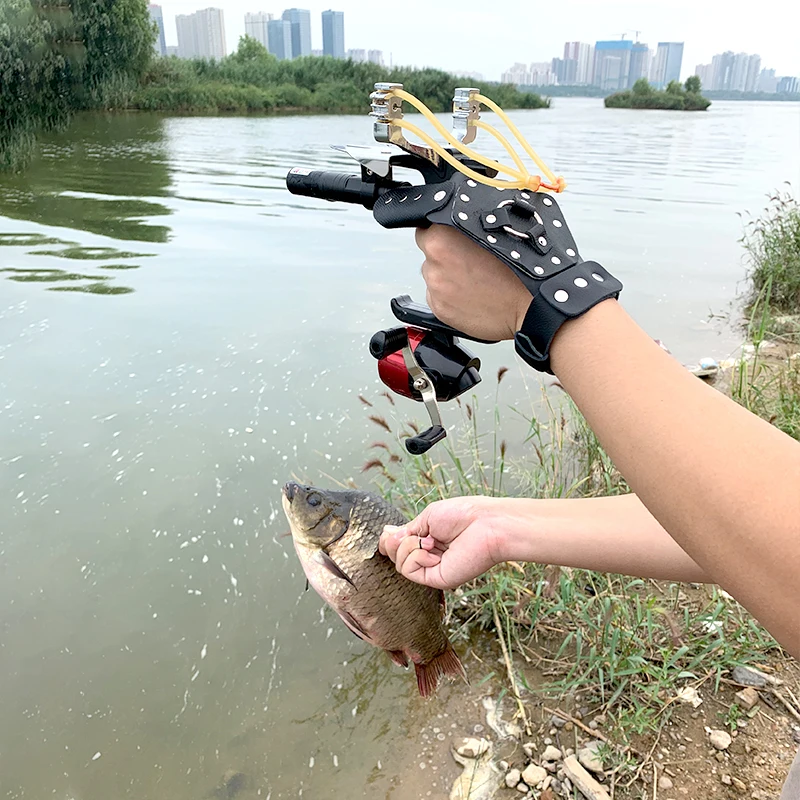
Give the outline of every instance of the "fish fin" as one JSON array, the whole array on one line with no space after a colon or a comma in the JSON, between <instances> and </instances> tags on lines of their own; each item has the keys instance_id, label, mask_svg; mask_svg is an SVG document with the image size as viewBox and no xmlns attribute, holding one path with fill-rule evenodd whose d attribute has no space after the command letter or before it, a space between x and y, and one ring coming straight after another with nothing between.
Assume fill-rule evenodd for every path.
<instances>
[{"instance_id":1,"label":"fish fin","mask_svg":"<svg viewBox=\"0 0 800 800\"><path fill-rule=\"evenodd\" d=\"M351 579L336 563L326 551L320 549L320 563L335 576L344 580L356 589L355 585Z\"/></svg>"},{"instance_id":2,"label":"fish fin","mask_svg":"<svg viewBox=\"0 0 800 800\"><path fill-rule=\"evenodd\" d=\"M408 659L404 651L400 650L395 651L389 650L385 650L393 662L398 665L407 669L408 665Z\"/></svg>"},{"instance_id":3,"label":"fish fin","mask_svg":"<svg viewBox=\"0 0 800 800\"><path fill-rule=\"evenodd\" d=\"M337 609L337 612L348 628L356 635L363 640L371 643L368 633L364 629L363 627L354 616L347 611Z\"/></svg>"},{"instance_id":4,"label":"fish fin","mask_svg":"<svg viewBox=\"0 0 800 800\"><path fill-rule=\"evenodd\" d=\"M415 668L419 692L422 697L426 698L436 693L441 677L446 675L462 678L468 684L468 680L463 666L451 643L448 642L446 649L440 654L426 664L415 664Z\"/></svg>"},{"instance_id":5,"label":"fish fin","mask_svg":"<svg viewBox=\"0 0 800 800\"><path fill-rule=\"evenodd\" d=\"M440 612L443 620L446 615L446 601L445 594L443 590L437 590L437 598L440 608Z\"/></svg>"}]
</instances>

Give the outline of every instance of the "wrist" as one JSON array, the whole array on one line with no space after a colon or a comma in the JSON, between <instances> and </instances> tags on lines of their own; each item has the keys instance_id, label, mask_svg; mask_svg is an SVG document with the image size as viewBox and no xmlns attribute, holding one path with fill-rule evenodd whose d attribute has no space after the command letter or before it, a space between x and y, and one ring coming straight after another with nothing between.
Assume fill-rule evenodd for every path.
<instances>
[{"instance_id":1,"label":"wrist","mask_svg":"<svg viewBox=\"0 0 800 800\"><path fill-rule=\"evenodd\" d=\"M561 372L568 370L579 359L588 357L593 358L600 355L602 350L613 344L615 338L614 331L616 323L625 313L615 298L609 298L590 309L582 315L564 323L554 336L550 350L552 371L561 378Z\"/></svg>"}]
</instances>

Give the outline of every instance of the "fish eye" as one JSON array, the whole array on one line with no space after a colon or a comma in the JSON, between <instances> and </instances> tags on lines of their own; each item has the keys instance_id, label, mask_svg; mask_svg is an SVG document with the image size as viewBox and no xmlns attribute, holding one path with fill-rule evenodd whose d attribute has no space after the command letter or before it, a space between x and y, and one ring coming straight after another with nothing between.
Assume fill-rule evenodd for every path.
<instances>
[{"instance_id":1,"label":"fish eye","mask_svg":"<svg viewBox=\"0 0 800 800\"><path fill-rule=\"evenodd\" d=\"M315 507L320 505L321 501L321 496L317 493L313 493L308 496L307 501L308 505Z\"/></svg>"}]
</instances>

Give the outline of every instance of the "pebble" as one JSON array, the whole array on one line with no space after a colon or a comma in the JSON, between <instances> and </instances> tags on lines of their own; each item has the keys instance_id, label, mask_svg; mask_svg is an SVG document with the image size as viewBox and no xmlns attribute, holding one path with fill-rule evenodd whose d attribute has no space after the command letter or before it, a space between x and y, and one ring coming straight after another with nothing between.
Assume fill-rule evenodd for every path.
<instances>
[{"instance_id":1,"label":"pebble","mask_svg":"<svg viewBox=\"0 0 800 800\"><path fill-rule=\"evenodd\" d=\"M503 760L500 760L497 765L501 771L506 772L509 768L510 766L508 762Z\"/></svg>"},{"instance_id":2,"label":"pebble","mask_svg":"<svg viewBox=\"0 0 800 800\"><path fill-rule=\"evenodd\" d=\"M724 785L728 785L728 786L732 785L732 780L730 776L724 773L721 777L721 781Z\"/></svg>"},{"instance_id":3,"label":"pebble","mask_svg":"<svg viewBox=\"0 0 800 800\"><path fill-rule=\"evenodd\" d=\"M722 751L727 750L732 741L732 736L725 731L716 729L716 730L708 730L710 744L717 750Z\"/></svg>"},{"instance_id":4,"label":"pebble","mask_svg":"<svg viewBox=\"0 0 800 800\"><path fill-rule=\"evenodd\" d=\"M541 767L531 764L522 772L522 779L529 787L535 787L544 781L547 776L547 772Z\"/></svg>"},{"instance_id":5,"label":"pebble","mask_svg":"<svg viewBox=\"0 0 800 800\"><path fill-rule=\"evenodd\" d=\"M593 730L597 730L599 727L598 723L594 720L592 720L588 723L588 727Z\"/></svg>"},{"instance_id":6,"label":"pebble","mask_svg":"<svg viewBox=\"0 0 800 800\"><path fill-rule=\"evenodd\" d=\"M553 743L552 739L548 738L546 738L544 739L544 743L547 747L547 745L552 745Z\"/></svg>"},{"instance_id":7,"label":"pebble","mask_svg":"<svg viewBox=\"0 0 800 800\"><path fill-rule=\"evenodd\" d=\"M508 788L515 788L519 784L521 779L521 775L520 770L515 768L510 770L505 776L505 783Z\"/></svg>"},{"instance_id":8,"label":"pebble","mask_svg":"<svg viewBox=\"0 0 800 800\"><path fill-rule=\"evenodd\" d=\"M759 688L765 687L768 681L765 675L757 670L742 666L736 666L732 672L732 679L737 683L747 686L751 686Z\"/></svg>"},{"instance_id":9,"label":"pebble","mask_svg":"<svg viewBox=\"0 0 800 800\"><path fill-rule=\"evenodd\" d=\"M540 759L544 762L550 762L560 760L562 757L562 752L557 748L549 744L541 755Z\"/></svg>"},{"instance_id":10,"label":"pebble","mask_svg":"<svg viewBox=\"0 0 800 800\"><path fill-rule=\"evenodd\" d=\"M578 751L577 756L580 763L588 770L592 772L599 773L603 772L603 763L598 753L600 742L595 741L589 743L584 747Z\"/></svg>"},{"instance_id":11,"label":"pebble","mask_svg":"<svg viewBox=\"0 0 800 800\"><path fill-rule=\"evenodd\" d=\"M535 752L535 744L532 742L525 742L522 746L524 752L526 756L529 760L533 760Z\"/></svg>"},{"instance_id":12,"label":"pebble","mask_svg":"<svg viewBox=\"0 0 800 800\"><path fill-rule=\"evenodd\" d=\"M552 726L559 729L564 727L566 724L568 722L559 716L553 715L551 718L550 723Z\"/></svg>"},{"instance_id":13,"label":"pebble","mask_svg":"<svg viewBox=\"0 0 800 800\"><path fill-rule=\"evenodd\" d=\"M468 738L464 740L464 744L457 749L458 754L466 758L476 758L488 751L490 747L490 743L485 739Z\"/></svg>"},{"instance_id":14,"label":"pebble","mask_svg":"<svg viewBox=\"0 0 800 800\"><path fill-rule=\"evenodd\" d=\"M724 752L717 752L715 755L716 760L721 763L725 761L725 756Z\"/></svg>"},{"instance_id":15,"label":"pebble","mask_svg":"<svg viewBox=\"0 0 800 800\"><path fill-rule=\"evenodd\" d=\"M736 693L735 698L737 704L746 711L748 711L754 707L759 702L759 694L753 687L748 687Z\"/></svg>"},{"instance_id":16,"label":"pebble","mask_svg":"<svg viewBox=\"0 0 800 800\"><path fill-rule=\"evenodd\" d=\"M574 728L574 727L573 723L568 721L564 727L564 731L567 732L572 732Z\"/></svg>"},{"instance_id":17,"label":"pebble","mask_svg":"<svg viewBox=\"0 0 800 800\"><path fill-rule=\"evenodd\" d=\"M520 782L517 786L516 788L518 792L527 794L529 788L524 782Z\"/></svg>"},{"instance_id":18,"label":"pebble","mask_svg":"<svg viewBox=\"0 0 800 800\"><path fill-rule=\"evenodd\" d=\"M734 777L733 776L732 781L733 785L738 791L743 792L747 791L747 786L740 780Z\"/></svg>"},{"instance_id":19,"label":"pebble","mask_svg":"<svg viewBox=\"0 0 800 800\"><path fill-rule=\"evenodd\" d=\"M800 744L800 730L795 730L793 733L793 739L794 743Z\"/></svg>"},{"instance_id":20,"label":"pebble","mask_svg":"<svg viewBox=\"0 0 800 800\"><path fill-rule=\"evenodd\" d=\"M561 792L562 786L561 781L556 778L553 778L550 783L550 787L554 793L558 794Z\"/></svg>"}]
</instances>

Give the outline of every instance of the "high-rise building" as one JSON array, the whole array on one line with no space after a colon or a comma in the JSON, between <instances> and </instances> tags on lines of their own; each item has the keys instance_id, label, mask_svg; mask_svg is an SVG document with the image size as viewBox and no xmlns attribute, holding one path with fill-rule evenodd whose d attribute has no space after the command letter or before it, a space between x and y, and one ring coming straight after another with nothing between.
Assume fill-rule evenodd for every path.
<instances>
[{"instance_id":1,"label":"high-rise building","mask_svg":"<svg viewBox=\"0 0 800 800\"><path fill-rule=\"evenodd\" d=\"M777 92L784 93L796 93L800 92L800 78L789 76L783 76L778 79L777 87Z\"/></svg>"},{"instance_id":2,"label":"high-rise building","mask_svg":"<svg viewBox=\"0 0 800 800\"><path fill-rule=\"evenodd\" d=\"M347 58L355 63L367 63L367 51L364 49L349 49L347 52Z\"/></svg>"},{"instance_id":3,"label":"high-rise building","mask_svg":"<svg viewBox=\"0 0 800 800\"><path fill-rule=\"evenodd\" d=\"M501 83L520 85L531 85L530 76L527 65L523 63L517 62L508 70L502 73L501 78Z\"/></svg>"},{"instance_id":4,"label":"high-rise building","mask_svg":"<svg viewBox=\"0 0 800 800\"><path fill-rule=\"evenodd\" d=\"M775 69L762 69L759 80L758 91L768 93L773 93L777 92L778 80Z\"/></svg>"},{"instance_id":5,"label":"high-rise building","mask_svg":"<svg viewBox=\"0 0 800 800\"><path fill-rule=\"evenodd\" d=\"M631 54L627 84L628 88L632 87L636 81L642 78L649 79L651 58L649 49L646 43L635 42L631 49Z\"/></svg>"},{"instance_id":6,"label":"high-rise building","mask_svg":"<svg viewBox=\"0 0 800 800\"><path fill-rule=\"evenodd\" d=\"M165 38L165 31L162 7L156 4L149 4L148 9L151 21L158 27L158 35L155 41L154 46L155 52L162 56L167 56L167 48Z\"/></svg>"},{"instance_id":7,"label":"high-rise building","mask_svg":"<svg viewBox=\"0 0 800 800\"><path fill-rule=\"evenodd\" d=\"M268 22L273 19L272 13L260 12L254 13L245 13L245 31L246 35L256 40L269 50Z\"/></svg>"},{"instance_id":8,"label":"high-rise building","mask_svg":"<svg viewBox=\"0 0 800 800\"><path fill-rule=\"evenodd\" d=\"M292 42L290 58L294 58L311 55L311 28L310 11L296 8L284 10L281 18L291 24L291 42Z\"/></svg>"},{"instance_id":9,"label":"high-rise building","mask_svg":"<svg viewBox=\"0 0 800 800\"><path fill-rule=\"evenodd\" d=\"M274 19L267 22L268 39L268 43L267 47L270 53L274 55L280 60L287 60L293 58L292 25L290 21L283 19L278 20Z\"/></svg>"},{"instance_id":10,"label":"high-rise building","mask_svg":"<svg viewBox=\"0 0 800 800\"><path fill-rule=\"evenodd\" d=\"M651 81L657 89L663 88L672 81L680 81L682 61L684 46L684 42L659 42L657 48L651 74Z\"/></svg>"},{"instance_id":11,"label":"high-rise building","mask_svg":"<svg viewBox=\"0 0 800 800\"><path fill-rule=\"evenodd\" d=\"M339 11L328 10L322 12L323 53L327 56L331 56L339 59L343 59L345 55L344 38L344 25L343 12Z\"/></svg>"},{"instance_id":12,"label":"high-rise building","mask_svg":"<svg viewBox=\"0 0 800 800\"><path fill-rule=\"evenodd\" d=\"M593 76L593 84L606 91L618 91L627 88L633 45L633 41L621 39L623 40L597 41L595 45Z\"/></svg>"},{"instance_id":13,"label":"high-rise building","mask_svg":"<svg viewBox=\"0 0 800 800\"><path fill-rule=\"evenodd\" d=\"M761 59L759 55L743 53L735 54L729 50L724 53L715 55L712 60L712 82L711 89L725 91L756 91L759 83Z\"/></svg>"},{"instance_id":14,"label":"high-rise building","mask_svg":"<svg viewBox=\"0 0 800 800\"><path fill-rule=\"evenodd\" d=\"M711 64L705 65L696 65L694 74L700 78L701 82L701 88L707 89L711 89L713 82L713 69Z\"/></svg>"},{"instance_id":15,"label":"high-rise building","mask_svg":"<svg viewBox=\"0 0 800 800\"><path fill-rule=\"evenodd\" d=\"M753 92L758 91L758 87L761 69L761 60L760 56L755 54L749 56L746 75L745 86L744 92Z\"/></svg>"},{"instance_id":16,"label":"high-rise building","mask_svg":"<svg viewBox=\"0 0 800 800\"><path fill-rule=\"evenodd\" d=\"M178 38L178 53L181 58L209 58L220 59L225 57L226 53L224 19L223 10L214 8L208 8L189 15L176 15L176 23Z\"/></svg>"},{"instance_id":17,"label":"high-rise building","mask_svg":"<svg viewBox=\"0 0 800 800\"><path fill-rule=\"evenodd\" d=\"M367 51L367 62L375 64L382 66L384 65L383 55L383 51L374 49L372 49Z\"/></svg>"},{"instance_id":18,"label":"high-rise building","mask_svg":"<svg viewBox=\"0 0 800 800\"><path fill-rule=\"evenodd\" d=\"M563 69L564 78L563 83L570 85L586 85L592 83L593 73L594 47L590 44L578 42L567 42L564 46L563 60L565 64Z\"/></svg>"}]
</instances>

